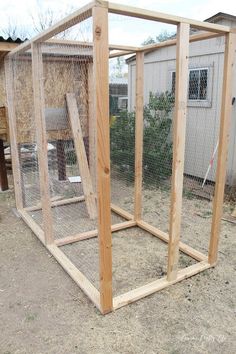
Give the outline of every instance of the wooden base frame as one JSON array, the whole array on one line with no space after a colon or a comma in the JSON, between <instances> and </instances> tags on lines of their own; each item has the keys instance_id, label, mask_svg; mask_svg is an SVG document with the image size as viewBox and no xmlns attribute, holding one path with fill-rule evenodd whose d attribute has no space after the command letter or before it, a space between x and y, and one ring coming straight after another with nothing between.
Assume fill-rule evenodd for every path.
<instances>
[{"instance_id":1,"label":"wooden base frame","mask_svg":"<svg viewBox=\"0 0 236 354\"><path fill-rule=\"evenodd\" d=\"M44 232L41 228L30 215L29 212L40 209L38 207L26 208L18 211L22 218L38 238L63 268L77 284L86 294L96 307L103 313L100 301L100 292L70 260L59 247L62 246L96 237L98 236L98 230L93 230L55 240L53 244L46 244ZM187 245L181 242L180 243L180 251L181 251L199 262L186 268L178 270L177 277L174 281L168 281L166 277L161 278L113 298L113 310L115 310L150 295L167 287L190 277L211 267L207 260L208 260L207 256ZM156 237L165 243L169 243L169 235L155 227L142 220L136 222L132 214L113 204L111 206L111 211L127 220L110 226L111 227L111 232L115 232L134 227L138 227L151 235ZM54 201L60 206L61 206L84 201L83 197Z\"/></svg>"}]
</instances>

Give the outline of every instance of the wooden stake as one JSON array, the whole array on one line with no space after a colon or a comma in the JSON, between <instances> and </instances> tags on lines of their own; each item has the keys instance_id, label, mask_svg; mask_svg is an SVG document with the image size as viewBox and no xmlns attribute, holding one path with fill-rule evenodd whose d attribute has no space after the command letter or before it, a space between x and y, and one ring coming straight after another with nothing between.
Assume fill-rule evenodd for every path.
<instances>
[{"instance_id":1,"label":"wooden stake","mask_svg":"<svg viewBox=\"0 0 236 354\"><path fill-rule=\"evenodd\" d=\"M59 181L65 181L66 179L66 159L64 145L64 141L62 140L57 140L56 143L57 159L58 177Z\"/></svg>"},{"instance_id":2,"label":"wooden stake","mask_svg":"<svg viewBox=\"0 0 236 354\"><path fill-rule=\"evenodd\" d=\"M189 24L179 23L177 30L176 66L175 107L173 129L173 155L172 178L171 200L170 221L170 239L168 247L168 268L167 277L168 281L172 281L176 279L178 270L179 248L181 221L182 198L184 165L185 142L186 120L187 97L188 79L188 66L189 44L189 32L190 28Z\"/></svg>"},{"instance_id":3,"label":"wooden stake","mask_svg":"<svg viewBox=\"0 0 236 354\"><path fill-rule=\"evenodd\" d=\"M134 204L134 218L136 221L141 219L142 209L142 165L143 159L143 102L144 80L144 53L139 51L136 55L136 97L135 120L135 181Z\"/></svg>"},{"instance_id":4,"label":"wooden stake","mask_svg":"<svg viewBox=\"0 0 236 354\"><path fill-rule=\"evenodd\" d=\"M24 204L23 201L22 183L21 176L21 167L19 157L17 139L17 128L15 107L14 96L14 73L13 60L9 58L6 60L5 58L5 70L6 84L7 102L8 108L9 126L11 153L12 166L14 181L14 187L16 207L19 210L23 209Z\"/></svg>"},{"instance_id":5,"label":"wooden stake","mask_svg":"<svg viewBox=\"0 0 236 354\"><path fill-rule=\"evenodd\" d=\"M43 222L43 226L45 238L45 244L50 244L54 242L53 235L53 222L51 210L50 192L49 185L48 160L47 141L46 131L44 98L43 67L41 48L41 44L32 43L31 50L32 48L32 76L34 99L34 114L36 129L37 150L39 167L40 189L42 205Z\"/></svg>"},{"instance_id":6,"label":"wooden stake","mask_svg":"<svg viewBox=\"0 0 236 354\"><path fill-rule=\"evenodd\" d=\"M92 183L89 168L85 149L80 121L79 116L77 104L75 94L71 93L67 93L66 98L71 128L74 140L75 149L77 157L83 190L88 213L91 219L96 218L97 214L95 195L93 191Z\"/></svg>"},{"instance_id":7,"label":"wooden stake","mask_svg":"<svg viewBox=\"0 0 236 354\"><path fill-rule=\"evenodd\" d=\"M215 191L213 206L213 212L210 243L209 246L209 263L212 265L216 263L217 259L218 246L220 230L220 226L223 208L224 190L226 177L227 157L229 137L229 130L232 107L232 93L233 71L233 67L235 59L236 39L236 33L227 33L226 37L224 67L222 94L221 108L220 129L218 156Z\"/></svg>"},{"instance_id":8,"label":"wooden stake","mask_svg":"<svg viewBox=\"0 0 236 354\"><path fill-rule=\"evenodd\" d=\"M109 124L109 58L108 35L108 12L107 8L98 5L93 8L93 32L94 44L93 51L94 65L95 105L96 126L97 138L97 189L98 211L98 218L100 269L100 291L102 312L105 313L112 311L113 304L112 299L112 249L111 226L110 193L110 147Z\"/></svg>"}]
</instances>

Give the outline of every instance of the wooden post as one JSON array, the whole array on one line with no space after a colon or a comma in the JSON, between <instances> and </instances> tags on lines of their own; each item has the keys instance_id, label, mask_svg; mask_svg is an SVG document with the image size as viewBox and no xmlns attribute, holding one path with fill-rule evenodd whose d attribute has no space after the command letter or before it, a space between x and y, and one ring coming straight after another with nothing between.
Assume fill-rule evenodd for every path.
<instances>
[{"instance_id":1,"label":"wooden post","mask_svg":"<svg viewBox=\"0 0 236 354\"><path fill-rule=\"evenodd\" d=\"M57 140L56 143L57 159L58 177L59 181L63 181L66 180L66 159L65 155L64 144L65 142L62 140Z\"/></svg>"},{"instance_id":2,"label":"wooden post","mask_svg":"<svg viewBox=\"0 0 236 354\"><path fill-rule=\"evenodd\" d=\"M77 105L76 98L75 94L71 93L66 93L66 99L69 119L71 127L72 134L74 139L74 144L77 158L77 162L79 166L79 171L81 176L81 180L84 194L86 205L88 212L90 218L93 219L97 217L97 212L95 195L93 191L92 183L88 163L84 143L82 132Z\"/></svg>"},{"instance_id":3,"label":"wooden post","mask_svg":"<svg viewBox=\"0 0 236 354\"><path fill-rule=\"evenodd\" d=\"M109 119L109 58L108 35L108 11L106 7L101 7L98 2L93 8L93 34L94 44L93 51L94 67L95 107L97 142L97 190L98 212L99 251L100 279L100 289L101 309L104 314L109 312L113 309L112 288L112 250L111 227L110 182L110 152Z\"/></svg>"},{"instance_id":4,"label":"wooden post","mask_svg":"<svg viewBox=\"0 0 236 354\"><path fill-rule=\"evenodd\" d=\"M32 53L32 79L33 83L34 103L34 116L35 120L36 132L37 149L39 169L40 187L42 206L43 222L43 226L45 237L45 243L50 244L54 242L53 237L53 222L51 210L50 192L49 185L48 160L47 141L46 129L45 116L44 93L43 70L43 65L41 49L41 44L32 43L31 47Z\"/></svg>"},{"instance_id":5,"label":"wooden post","mask_svg":"<svg viewBox=\"0 0 236 354\"><path fill-rule=\"evenodd\" d=\"M183 23L179 23L177 30L176 64L176 75L175 98L175 106L173 126L173 154L172 177L171 199L170 222L170 238L168 248L168 266L167 277L168 281L172 281L177 278L179 254L179 247L181 224L182 197L183 185L184 162L185 146L186 118L188 79L188 66L189 44L189 32L190 28L189 24Z\"/></svg>"},{"instance_id":6,"label":"wooden post","mask_svg":"<svg viewBox=\"0 0 236 354\"><path fill-rule=\"evenodd\" d=\"M93 187L93 189L96 194L97 182L97 160L96 153L97 149L96 144L97 141L96 136L96 123L94 111L94 94L95 94L94 90L93 69L93 63L89 63L87 72L88 74L88 116L89 138L89 165L90 171Z\"/></svg>"},{"instance_id":7,"label":"wooden post","mask_svg":"<svg viewBox=\"0 0 236 354\"><path fill-rule=\"evenodd\" d=\"M209 246L208 262L212 265L216 264L217 258L218 246L220 230L220 226L223 208L224 192L226 176L227 157L229 138L229 130L232 107L232 93L233 71L233 67L235 59L236 39L236 33L229 33L224 36L226 36L225 51L224 66L223 79L222 96L221 107L220 128L218 157L215 190L213 206L213 212L210 243Z\"/></svg>"},{"instance_id":8,"label":"wooden post","mask_svg":"<svg viewBox=\"0 0 236 354\"><path fill-rule=\"evenodd\" d=\"M137 221L141 219L142 209L142 176L143 154L143 102L144 80L144 52L137 52L136 55L136 96L135 119L135 182L134 205L134 219Z\"/></svg>"},{"instance_id":9,"label":"wooden post","mask_svg":"<svg viewBox=\"0 0 236 354\"><path fill-rule=\"evenodd\" d=\"M8 114L9 122L10 143L11 149L11 153L12 167L14 182L14 187L16 207L19 210L23 209L24 204L23 199L21 171L21 166L19 158L17 139L17 128L15 107L14 96L14 74L13 59L7 58L4 63L5 65L6 91L7 95Z\"/></svg>"},{"instance_id":10,"label":"wooden post","mask_svg":"<svg viewBox=\"0 0 236 354\"><path fill-rule=\"evenodd\" d=\"M3 141L4 140L0 139L0 191L4 191L8 190L8 186L7 171L6 167L4 151L4 146Z\"/></svg>"}]
</instances>

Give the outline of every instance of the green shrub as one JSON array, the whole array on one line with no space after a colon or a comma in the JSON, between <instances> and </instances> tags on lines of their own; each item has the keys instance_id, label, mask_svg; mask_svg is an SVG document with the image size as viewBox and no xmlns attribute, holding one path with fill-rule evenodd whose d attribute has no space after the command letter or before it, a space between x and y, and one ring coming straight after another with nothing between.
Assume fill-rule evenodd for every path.
<instances>
[{"instance_id":1,"label":"green shrub","mask_svg":"<svg viewBox=\"0 0 236 354\"><path fill-rule=\"evenodd\" d=\"M150 93L149 102L144 108L143 164L144 182L149 183L154 183L167 178L170 176L172 167L172 149L171 128L172 124L171 113L173 108L174 100L173 96L168 91L159 95ZM129 112L125 111L120 113L111 126L111 161L124 175L130 179L133 179L134 175L134 159L135 137L135 112Z\"/></svg>"}]
</instances>

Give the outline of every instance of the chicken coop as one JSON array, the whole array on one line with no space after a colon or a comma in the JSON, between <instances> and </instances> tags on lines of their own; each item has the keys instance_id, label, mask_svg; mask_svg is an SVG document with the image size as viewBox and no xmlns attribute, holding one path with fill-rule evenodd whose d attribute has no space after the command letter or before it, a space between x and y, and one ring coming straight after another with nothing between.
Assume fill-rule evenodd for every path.
<instances>
[{"instance_id":1,"label":"chicken coop","mask_svg":"<svg viewBox=\"0 0 236 354\"><path fill-rule=\"evenodd\" d=\"M103 314L108 313L208 269L216 264L223 203L232 97L232 77L236 40L236 32L226 26L192 20L147 10L97 0L80 9L35 37L12 50L5 58L5 67L11 150L16 206L21 217L57 261ZM186 148L186 127L188 123L189 61L192 43L220 39L224 45L223 70L217 85L220 95L216 127L218 138L216 165L216 183L208 183L214 190L214 198L211 202L212 210L203 236L208 246L200 247L200 239L195 228L200 227L196 218L185 220L186 215L191 212L192 200L184 189L185 181L184 167ZM124 110L111 119L109 111L109 59L135 54L135 100L133 112ZM111 44L109 40L110 23L114 17L119 19L118 24L123 27L127 21L136 21L138 26L145 26L148 22L170 24L175 28L176 36L161 43L139 46ZM172 54L174 78L170 92L151 95L148 107L144 101L145 72L144 68L145 54L172 45L175 50ZM199 100L204 99L206 71L193 81L198 87ZM65 39L62 34L77 35L76 40ZM189 243L182 237L182 232L186 232Z\"/></svg>"}]
</instances>

